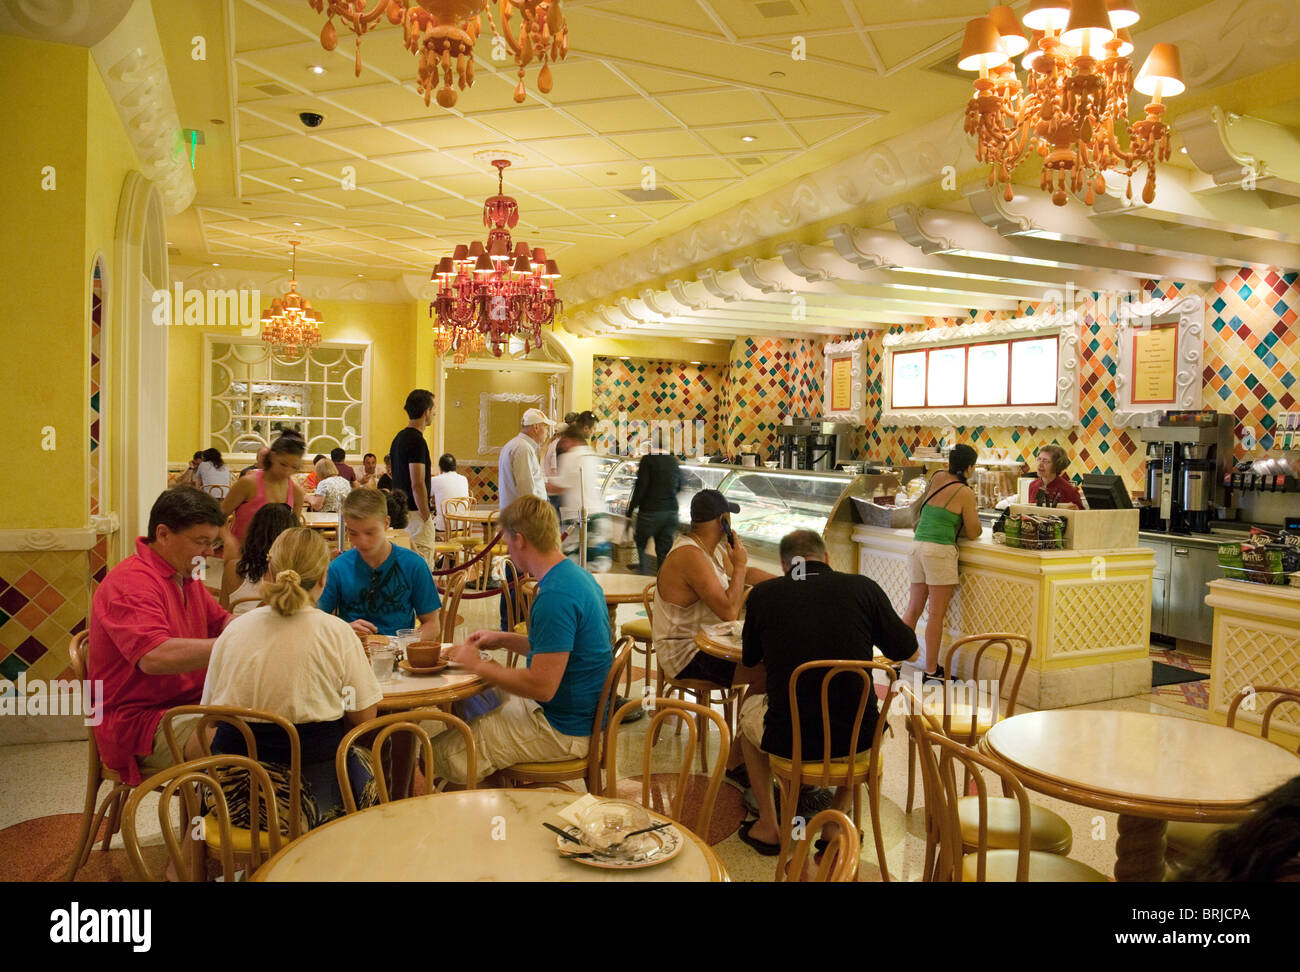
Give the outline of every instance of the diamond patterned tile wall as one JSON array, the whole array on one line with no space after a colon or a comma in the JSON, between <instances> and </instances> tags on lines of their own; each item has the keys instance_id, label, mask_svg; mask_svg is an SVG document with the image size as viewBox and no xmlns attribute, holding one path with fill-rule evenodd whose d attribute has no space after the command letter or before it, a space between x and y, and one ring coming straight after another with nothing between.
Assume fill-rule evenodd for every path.
<instances>
[{"instance_id":1,"label":"diamond patterned tile wall","mask_svg":"<svg viewBox=\"0 0 1300 972\"><path fill-rule=\"evenodd\" d=\"M721 393L729 370L719 365L640 359L625 361L617 357L594 357L593 362L592 409L599 418L618 423L621 414L629 422L703 423L703 444L705 453L714 453L719 447L719 426Z\"/></svg>"},{"instance_id":2,"label":"diamond patterned tile wall","mask_svg":"<svg viewBox=\"0 0 1300 972\"><path fill-rule=\"evenodd\" d=\"M480 504L491 505L499 502L496 465L476 465L472 466L458 466L458 470L467 478L471 498L474 504Z\"/></svg>"},{"instance_id":3,"label":"diamond patterned tile wall","mask_svg":"<svg viewBox=\"0 0 1300 972\"><path fill-rule=\"evenodd\" d=\"M68 665L67 645L72 635L85 629L90 597L88 561L85 551L0 552L0 677L13 681L23 671L29 680L46 680L63 677Z\"/></svg>"},{"instance_id":4,"label":"diamond patterned tile wall","mask_svg":"<svg viewBox=\"0 0 1300 972\"><path fill-rule=\"evenodd\" d=\"M726 391L722 405L723 450L730 455L738 453L744 445L753 445L763 460L775 451L778 442L776 429L787 414L794 417L819 416L823 410L821 391L825 341L809 339L742 338L733 342Z\"/></svg>"}]
</instances>

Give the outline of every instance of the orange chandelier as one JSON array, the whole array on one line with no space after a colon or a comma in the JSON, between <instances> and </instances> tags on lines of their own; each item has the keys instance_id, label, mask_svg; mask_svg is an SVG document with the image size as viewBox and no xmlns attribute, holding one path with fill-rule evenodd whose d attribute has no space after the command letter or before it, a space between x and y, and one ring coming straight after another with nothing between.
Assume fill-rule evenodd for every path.
<instances>
[{"instance_id":1,"label":"orange chandelier","mask_svg":"<svg viewBox=\"0 0 1300 972\"><path fill-rule=\"evenodd\" d=\"M517 200L503 194L503 174L510 160L499 159L492 162L498 172L498 193L485 201L483 223L490 228L486 243L479 241L457 245L451 256L441 257L430 278L438 282L438 292L430 307L430 316L436 320L439 333L447 333L448 348L458 346L458 342L478 339L490 343L493 354L500 357L511 336L523 339L525 352L542 345L541 326L552 324L563 303L555 293L554 282L560 275L557 265L542 248L530 248L527 242L512 243L510 230L518 224L519 214Z\"/></svg>"},{"instance_id":2,"label":"orange chandelier","mask_svg":"<svg viewBox=\"0 0 1300 972\"><path fill-rule=\"evenodd\" d=\"M456 368L466 363L470 355L478 353L486 348L485 336L480 331L462 329L451 326L436 325L435 330L435 348L438 355L445 358L450 351Z\"/></svg>"},{"instance_id":3,"label":"orange chandelier","mask_svg":"<svg viewBox=\"0 0 1300 972\"><path fill-rule=\"evenodd\" d=\"M541 64L536 86L543 95L553 90L550 63L566 58L568 48L567 25L558 0L496 0L500 31L489 7L491 0L376 0L373 9L366 11L367 0L307 0L317 13L327 12L328 19L321 33L321 46L329 52L335 49L339 37L332 18L338 16L356 36L355 75L361 76L360 39L385 14L390 23L403 25L405 47L418 57L417 87L428 106L435 88L437 104L448 109L457 103L457 88L471 87L474 79L474 47L482 29L482 17L485 13L494 38L494 51L508 48L519 71L513 101L521 103L526 99L525 68L535 59ZM521 18L517 37L512 29L511 17L517 10Z\"/></svg>"},{"instance_id":4,"label":"orange chandelier","mask_svg":"<svg viewBox=\"0 0 1300 972\"><path fill-rule=\"evenodd\" d=\"M292 359L318 345L321 339L320 326L324 321L313 308L310 301L297 293L296 274L296 248L300 241L291 241L293 252L289 290L283 298L274 298L268 310L262 314L262 340L282 357Z\"/></svg>"},{"instance_id":5,"label":"orange chandelier","mask_svg":"<svg viewBox=\"0 0 1300 972\"><path fill-rule=\"evenodd\" d=\"M1169 161L1171 128L1164 120L1164 99L1184 91L1178 47L1157 42L1135 79L1129 56L1135 48L1126 30L1140 19L1134 0L1032 0L1024 16L1024 25L1032 34L1032 43L1009 6L1001 5L968 23L957 67L980 73L966 111L965 131L977 139L976 159L990 165L989 186L1003 182L1005 199L1012 200L1011 173L1033 152L1043 158L1041 188L1061 207L1072 194L1090 205L1105 191L1105 172L1113 172L1128 179L1127 198L1132 200L1132 176L1145 165L1147 173L1141 199L1150 204L1155 196L1156 162ZM1150 97L1143 119L1129 122L1129 95L1134 90ZM1024 53L1025 83L1020 82L1011 59Z\"/></svg>"}]
</instances>

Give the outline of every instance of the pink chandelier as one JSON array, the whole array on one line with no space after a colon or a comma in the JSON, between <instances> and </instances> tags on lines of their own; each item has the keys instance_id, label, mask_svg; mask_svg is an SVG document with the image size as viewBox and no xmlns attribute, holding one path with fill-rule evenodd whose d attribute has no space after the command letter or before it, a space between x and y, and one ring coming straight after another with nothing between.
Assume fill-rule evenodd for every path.
<instances>
[{"instance_id":1,"label":"pink chandelier","mask_svg":"<svg viewBox=\"0 0 1300 972\"><path fill-rule=\"evenodd\" d=\"M439 282L437 296L430 306L430 316L436 318L438 330L459 345L460 331L467 340L474 332L482 335L498 358L511 337L523 338L525 353L542 344L541 326L552 324L563 303L555 294L553 282L561 276L555 261L547 258L544 248L531 249L526 242L512 243L510 229L517 225L519 217L517 200L503 194L503 171L511 162L501 159L492 161L498 172L498 193L485 201L483 223L490 228L486 244L479 241L455 246L453 254L440 259L431 277Z\"/></svg>"}]
</instances>

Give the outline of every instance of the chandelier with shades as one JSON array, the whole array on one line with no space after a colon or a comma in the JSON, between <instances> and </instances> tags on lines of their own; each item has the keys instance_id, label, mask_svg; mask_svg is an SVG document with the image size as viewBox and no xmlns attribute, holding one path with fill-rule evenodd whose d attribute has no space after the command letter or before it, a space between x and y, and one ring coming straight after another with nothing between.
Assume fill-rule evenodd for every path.
<instances>
[{"instance_id":1,"label":"chandelier with shades","mask_svg":"<svg viewBox=\"0 0 1300 972\"><path fill-rule=\"evenodd\" d=\"M1041 186L1060 207L1072 194L1090 205L1105 191L1105 172L1127 178L1127 199L1132 200L1132 176L1145 166L1147 173L1141 199L1150 204L1155 197L1156 162L1169 161L1171 127L1164 121L1165 99L1184 91L1178 47L1157 42L1135 78L1129 56L1135 48L1127 32L1140 18L1133 0L1032 0L1023 18L1024 30L1010 7L1002 4L968 23L957 67L980 74L966 112L965 131L977 139L976 158L990 165L989 186L1003 182L1005 199L1012 200L1011 173L1033 152L1042 158ZM1142 119L1129 122L1129 95L1134 90L1150 97ZM1012 59L1021 55L1026 81L1019 80Z\"/></svg>"},{"instance_id":2,"label":"chandelier with shades","mask_svg":"<svg viewBox=\"0 0 1300 972\"><path fill-rule=\"evenodd\" d=\"M262 316L262 341L271 346L272 350L284 358L293 359L318 345L321 339L320 326L324 321L313 308L310 301L297 293L296 272L296 248L300 241L291 241L292 251L291 279L288 292L282 297L276 297Z\"/></svg>"},{"instance_id":3,"label":"chandelier with shades","mask_svg":"<svg viewBox=\"0 0 1300 972\"><path fill-rule=\"evenodd\" d=\"M355 75L361 76L360 38L385 15L391 24L402 24L405 48L418 57L417 87L428 106L435 90L438 104L447 109L457 104L457 88L464 89L474 82L474 47L482 29L484 15L493 34L493 60L508 49L517 65L518 80L513 100L520 104L526 99L525 68L536 59L540 64L536 87L543 95L553 90L550 63L566 58L568 48L567 25L558 0L495 0L500 22L500 30L489 8L492 0L375 0L373 9L366 10L368 0L307 0L317 13L327 12L328 19L321 33L322 48L332 52L339 41L333 18L338 17L356 36ZM516 11L521 17L517 36L512 28L511 18Z\"/></svg>"},{"instance_id":4,"label":"chandelier with shades","mask_svg":"<svg viewBox=\"0 0 1300 972\"><path fill-rule=\"evenodd\" d=\"M498 170L498 193L485 201L483 220L489 231L486 243L478 241L457 245L452 255L441 258L430 278L438 282L438 293L429 307L440 333L453 349L462 341L473 342L475 332L489 345L498 358L512 335L524 340L524 353L542 345L541 326L552 324L563 303L555 294L553 282L561 276L555 261L547 258L544 248L530 248L526 242L512 243L510 231L519 221L518 201L503 194L503 174L510 160L498 159L491 162Z\"/></svg>"}]
</instances>

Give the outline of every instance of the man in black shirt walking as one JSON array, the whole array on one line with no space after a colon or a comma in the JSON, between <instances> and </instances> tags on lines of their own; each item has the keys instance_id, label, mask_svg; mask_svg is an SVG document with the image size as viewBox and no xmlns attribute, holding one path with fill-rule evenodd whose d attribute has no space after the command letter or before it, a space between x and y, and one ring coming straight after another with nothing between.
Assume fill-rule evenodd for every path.
<instances>
[{"instance_id":1,"label":"man in black shirt walking","mask_svg":"<svg viewBox=\"0 0 1300 972\"><path fill-rule=\"evenodd\" d=\"M795 669L804 662L828 659L871 660L873 643L891 660L902 661L917 654L916 633L902 622L879 586L867 577L834 571L828 564L826 547L819 535L803 529L784 536L779 547L784 576L758 583L749 594L743 631L743 665L765 664L767 694L747 697L740 713L740 733L748 773L759 808L759 820L741 826L741 839L764 855L779 854L779 825L773 800L769 754L791 758L793 745L792 717L789 702L789 683ZM869 698L855 749L850 736L860 698L861 681L841 675L831 683L828 698L833 758L866 750L871 744L878 712L874 693ZM820 761L823 755L821 696L822 678L817 673L800 679L798 694L803 758ZM834 807L848 811L853 794L837 788Z\"/></svg>"},{"instance_id":2,"label":"man in black shirt walking","mask_svg":"<svg viewBox=\"0 0 1300 972\"><path fill-rule=\"evenodd\" d=\"M682 487L682 476L677 458L670 451L653 448L639 460L636 479L626 513L629 519L639 510L635 523L634 538L638 555L639 572L644 575L654 575L646 552L650 537L654 538L656 563L661 565L672 546L678 529L679 517L678 494Z\"/></svg>"},{"instance_id":3,"label":"man in black shirt walking","mask_svg":"<svg viewBox=\"0 0 1300 972\"><path fill-rule=\"evenodd\" d=\"M391 460L388 465L393 490L403 490L407 497L409 515L406 529L411 538L413 548L428 560L433 552L435 536L430 498L431 456L423 432L430 422L434 405L434 396L429 390L415 389L408 394L404 407L409 419L408 425L396 435L390 447Z\"/></svg>"}]
</instances>

